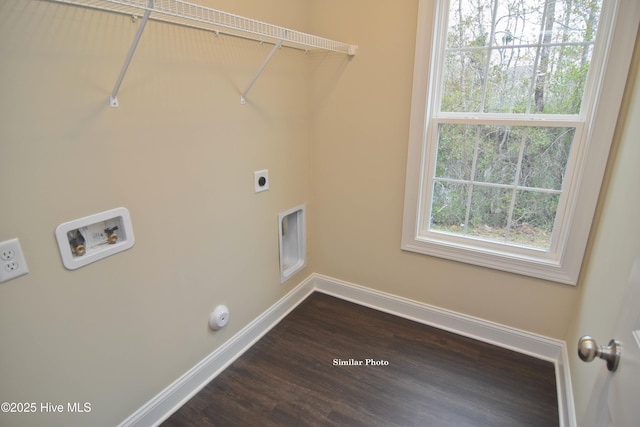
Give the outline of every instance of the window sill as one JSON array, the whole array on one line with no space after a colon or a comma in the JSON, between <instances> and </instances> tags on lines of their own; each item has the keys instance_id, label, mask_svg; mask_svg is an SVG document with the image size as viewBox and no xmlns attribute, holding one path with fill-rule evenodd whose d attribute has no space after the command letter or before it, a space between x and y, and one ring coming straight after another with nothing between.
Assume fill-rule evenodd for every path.
<instances>
[{"instance_id":1,"label":"window sill","mask_svg":"<svg viewBox=\"0 0 640 427\"><path fill-rule=\"evenodd\" d=\"M572 285L576 284L579 270L563 264L550 252L525 249L519 251L510 246L506 246L503 251L496 247L497 245L482 245L482 247L469 244L441 240L432 238L411 237L403 238L402 245L403 250L488 268L542 279Z\"/></svg>"}]
</instances>

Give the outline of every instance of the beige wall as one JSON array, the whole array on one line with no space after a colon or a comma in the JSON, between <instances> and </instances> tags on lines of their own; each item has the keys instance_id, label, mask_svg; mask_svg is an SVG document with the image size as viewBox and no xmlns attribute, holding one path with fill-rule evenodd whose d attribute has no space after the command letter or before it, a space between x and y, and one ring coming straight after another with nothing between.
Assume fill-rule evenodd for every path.
<instances>
[{"instance_id":1,"label":"beige wall","mask_svg":"<svg viewBox=\"0 0 640 427\"><path fill-rule=\"evenodd\" d=\"M109 108L108 99L138 25L128 17L36 0L2 0L0 6L0 240L19 237L31 273L0 285L0 401L33 402L91 402L90 415L0 415L0 426L53 425L111 426L119 423L278 300L312 271L314 264L282 286L279 279L277 213L310 200L311 123L308 115L309 62L303 52L281 49L248 95L248 105L240 105L240 94L270 50L271 46L150 21L119 93L120 109ZM63 268L53 234L59 223L123 205L130 210L137 244L130 250L72 272ZM252 1L199 2L281 25L304 27L307 20L307 3L296 0L270 0L267 7ZM207 326L209 312L219 303L227 303L232 318L226 328L214 334ZM269 192L253 194L253 170L269 168L271 184Z\"/></svg>"},{"instance_id":2,"label":"beige wall","mask_svg":"<svg viewBox=\"0 0 640 427\"><path fill-rule=\"evenodd\" d=\"M366 0L341 1L326 0L312 3L314 14L330 32L359 45L358 53L340 74L330 72L334 64L312 65L314 140L313 152L314 226L319 230L314 247L314 256L319 272L383 291L552 337L563 339L577 293L573 287L401 251L400 247L416 24L417 1L378 1L373 6Z\"/></svg>"}]
</instances>

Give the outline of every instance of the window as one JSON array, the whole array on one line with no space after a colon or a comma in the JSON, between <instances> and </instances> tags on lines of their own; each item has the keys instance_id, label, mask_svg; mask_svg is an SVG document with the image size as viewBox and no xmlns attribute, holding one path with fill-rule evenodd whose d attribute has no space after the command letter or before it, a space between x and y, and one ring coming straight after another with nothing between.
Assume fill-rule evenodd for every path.
<instances>
[{"instance_id":1,"label":"window","mask_svg":"<svg viewBox=\"0 0 640 427\"><path fill-rule=\"evenodd\" d=\"M627 0L437 0L435 10L428 0L420 0L416 51L402 249L571 284L577 280L615 125L637 29L639 8Z\"/></svg>"}]
</instances>

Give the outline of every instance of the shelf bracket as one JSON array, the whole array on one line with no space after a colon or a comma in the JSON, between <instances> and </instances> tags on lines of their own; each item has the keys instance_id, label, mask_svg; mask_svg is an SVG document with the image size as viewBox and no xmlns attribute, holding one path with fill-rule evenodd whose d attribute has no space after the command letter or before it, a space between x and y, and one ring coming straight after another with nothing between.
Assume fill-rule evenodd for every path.
<instances>
[{"instance_id":1,"label":"shelf bracket","mask_svg":"<svg viewBox=\"0 0 640 427\"><path fill-rule=\"evenodd\" d=\"M139 25L135 36L115 85L109 98L110 107L118 107L119 105L117 98L117 94L119 90L126 73L146 25L152 10L155 5L155 0L149 0L147 8Z\"/></svg>"},{"instance_id":2,"label":"shelf bracket","mask_svg":"<svg viewBox=\"0 0 640 427\"><path fill-rule=\"evenodd\" d=\"M275 53L281 46L284 41L284 38L278 41L274 46L262 64L259 68L254 76L251 80L246 88L241 95L241 101L240 99L241 104L246 104L246 96L249 91L258 78L264 70L267 65ZM285 30L284 36L287 37L287 33Z\"/></svg>"},{"instance_id":3,"label":"shelf bracket","mask_svg":"<svg viewBox=\"0 0 640 427\"><path fill-rule=\"evenodd\" d=\"M92 9L122 14L131 18L132 22L140 21L133 41L109 99L110 107L119 107L117 95L147 23L149 19L196 29L211 31L217 36L221 34L258 41L262 44L266 41L275 45L246 88L241 94L241 104L246 104L246 96L277 50L283 46L308 52L312 49L317 49L345 54L352 56L356 55L357 46L274 25L182 0L41 0L58 3L75 5Z\"/></svg>"}]
</instances>

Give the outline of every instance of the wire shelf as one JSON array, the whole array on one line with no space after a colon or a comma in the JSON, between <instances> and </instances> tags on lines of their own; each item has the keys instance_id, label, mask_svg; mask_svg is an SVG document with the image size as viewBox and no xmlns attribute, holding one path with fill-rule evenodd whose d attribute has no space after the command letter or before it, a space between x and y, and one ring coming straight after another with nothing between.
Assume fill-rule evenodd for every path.
<instances>
[{"instance_id":1,"label":"wire shelf","mask_svg":"<svg viewBox=\"0 0 640 427\"><path fill-rule=\"evenodd\" d=\"M312 50L316 49L332 51L354 56L358 46L325 38L283 27L180 0L156 0L152 2L148 0L48 0L55 2L80 6L135 16L139 16L150 10L149 19L159 21L168 22L230 35L248 38L256 41L277 43L282 40L282 45L305 50Z\"/></svg>"},{"instance_id":2,"label":"wire shelf","mask_svg":"<svg viewBox=\"0 0 640 427\"><path fill-rule=\"evenodd\" d=\"M109 98L109 104L113 107L119 107L117 95L138 44L149 19L177 24L189 27L201 29L264 42L271 42L275 45L269 54L241 95L240 102L245 105L247 94L277 50L282 46L287 46L307 51L316 49L332 51L346 54L350 56L355 55L357 46L344 43L274 25L180 0L48 0L55 2L130 15L136 18L142 14L142 19L117 80Z\"/></svg>"}]
</instances>

